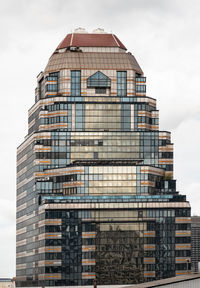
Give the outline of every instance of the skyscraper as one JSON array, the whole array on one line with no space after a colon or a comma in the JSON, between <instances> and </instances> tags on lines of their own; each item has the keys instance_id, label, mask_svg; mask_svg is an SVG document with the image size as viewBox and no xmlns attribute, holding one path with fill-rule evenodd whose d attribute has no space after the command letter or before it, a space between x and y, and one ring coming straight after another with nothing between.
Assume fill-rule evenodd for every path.
<instances>
[{"instance_id":1,"label":"skyscraper","mask_svg":"<svg viewBox=\"0 0 200 288\"><path fill-rule=\"evenodd\" d=\"M101 285L129 284L165 278L186 273L190 267L191 240L190 235L190 206L185 197L176 191L176 182L173 178L173 145L170 139L170 132L159 130L159 117L155 99L146 95L146 78L135 58L125 47L116 36L98 29L92 33L80 30L66 36L53 53L45 69L37 76L37 87L35 91L35 104L30 108L28 117L29 127L25 141L18 147L17 156L17 287L42 286L76 286L92 285L94 279Z\"/></svg>"}]
</instances>

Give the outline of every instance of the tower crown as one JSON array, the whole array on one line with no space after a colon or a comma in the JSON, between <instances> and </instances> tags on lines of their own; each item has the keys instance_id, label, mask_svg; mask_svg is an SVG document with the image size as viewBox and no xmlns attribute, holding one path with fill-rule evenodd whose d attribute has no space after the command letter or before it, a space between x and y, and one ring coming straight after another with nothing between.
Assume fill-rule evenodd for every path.
<instances>
[{"instance_id":1,"label":"tower crown","mask_svg":"<svg viewBox=\"0 0 200 288\"><path fill-rule=\"evenodd\" d=\"M56 50L61 49L73 47L113 47L120 48L124 50L128 50L126 48L116 35L104 32L104 30L100 29L98 29L94 30L94 33L87 33L87 31L79 28L78 30L75 30L75 33L71 33L66 35L66 36L59 45Z\"/></svg>"},{"instance_id":2,"label":"tower crown","mask_svg":"<svg viewBox=\"0 0 200 288\"><path fill-rule=\"evenodd\" d=\"M92 33L88 33L85 29L81 28L77 28L74 33L67 34L65 38L61 42L51 56L44 71L45 75L40 73L38 81L40 81L41 77L46 76L48 73L60 71L64 69L73 70L101 70L102 72L106 70L125 71L129 70L135 72L139 75L143 75L143 72L141 68L133 55L129 52L127 50L123 43L119 39L117 36L111 33L107 33L102 29L99 28L94 30Z\"/></svg>"}]
</instances>

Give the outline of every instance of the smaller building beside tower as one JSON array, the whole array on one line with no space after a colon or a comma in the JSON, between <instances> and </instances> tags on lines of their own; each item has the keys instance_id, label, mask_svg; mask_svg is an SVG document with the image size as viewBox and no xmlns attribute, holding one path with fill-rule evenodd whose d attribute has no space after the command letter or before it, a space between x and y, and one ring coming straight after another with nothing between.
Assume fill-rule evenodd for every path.
<instances>
[{"instance_id":1,"label":"smaller building beside tower","mask_svg":"<svg viewBox=\"0 0 200 288\"><path fill-rule=\"evenodd\" d=\"M15 288L15 278L0 278L0 288Z\"/></svg>"},{"instance_id":2,"label":"smaller building beside tower","mask_svg":"<svg viewBox=\"0 0 200 288\"><path fill-rule=\"evenodd\" d=\"M192 246L191 255L192 266L192 270L196 272L198 271L198 262L200 262L200 216L194 216L192 217L191 226L191 242Z\"/></svg>"},{"instance_id":3,"label":"smaller building beside tower","mask_svg":"<svg viewBox=\"0 0 200 288\"><path fill-rule=\"evenodd\" d=\"M155 288L157 287L162 288L160 287L169 288L199 288L200 286L200 276L199 272L198 274L194 273L196 274L190 274L182 275L165 279L159 280L138 284L131 286L126 287L124 286L120 288ZM121 287L117 287L115 288L119 288Z\"/></svg>"}]
</instances>

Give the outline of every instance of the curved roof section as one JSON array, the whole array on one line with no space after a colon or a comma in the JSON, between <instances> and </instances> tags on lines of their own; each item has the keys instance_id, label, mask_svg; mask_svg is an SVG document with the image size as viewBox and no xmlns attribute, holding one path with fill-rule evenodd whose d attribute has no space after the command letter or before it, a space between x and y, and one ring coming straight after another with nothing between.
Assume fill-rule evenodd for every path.
<instances>
[{"instance_id":1,"label":"curved roof section","mask_svg":"<svg viewBox=\"0 0 200 288\"><path fill-rule=\"evenodd\" d=\"M79 70L83 69L100 70L133 70L140 74L143 74L143 72L135 58L131 53L123 53L125 52L117 53L113 53L103 52L105 53L97 52L88 52L84 53L80 52L71 52L70 51L63 53L55 53L51 56L47 65L44 72L46 73L58 71L64 69Z\"/></svg>"},{"instance_id":2,"label":"curved roof section","mask_svg":"<svg viewBox=\"0 0 200 288\"><path fill-rule=\"evenodd\" d=\"M117 47L122 49L127 50L126 48L118 38L118 37L113 34L101 33L103 34L91 33L71 33L73 34L68 34L64 39L59 45L56 50L71 47Z\"/></svg>"}]
</instances>

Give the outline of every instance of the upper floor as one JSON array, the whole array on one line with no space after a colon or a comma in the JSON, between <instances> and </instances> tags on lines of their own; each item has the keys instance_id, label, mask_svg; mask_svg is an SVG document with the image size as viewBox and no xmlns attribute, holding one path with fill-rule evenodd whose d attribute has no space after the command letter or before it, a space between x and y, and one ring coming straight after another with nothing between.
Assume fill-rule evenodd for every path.
<instances>
[{"instance_id":1,"label":"upper floor","mask_svg":"<svg viewBox=\"0 0 200 288\"><path fill-rule=\"evenodd\" d=\"M54 96L69 96L76 97L99 96L103 97L108 96L130 97L133 96L146 96L146 79L141 68L135 58L130 52L126 52L126 48L115 35L106 33L100 29L94 31L94 33L88 33L79 29L76 33L68 34L56 49L50 58L44 71L39 74L37 78L37 86L35 96L35 101Z\"/></svg>"}]
</instances>

